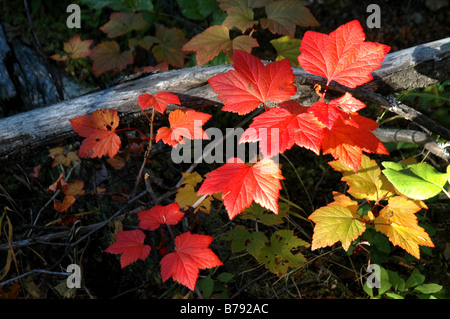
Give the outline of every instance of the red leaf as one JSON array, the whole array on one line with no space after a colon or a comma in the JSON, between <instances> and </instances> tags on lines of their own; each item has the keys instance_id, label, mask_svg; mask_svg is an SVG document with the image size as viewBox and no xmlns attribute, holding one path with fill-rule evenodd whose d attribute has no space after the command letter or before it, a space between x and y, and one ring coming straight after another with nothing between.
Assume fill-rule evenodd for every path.
<instances>
[{"instance_id":1,"label":"red leaf","mask_svg":"<svg viewBox=\"0 0 450 319\"><path fill-rule=\"evenodd\" d=\"M307 112L308 108L302 106L294 101L288 101L280 104L278 108L273 108L254 118L253 122L241 137L239 143L248 142L255 142L259 141L259 148L264 157L271 157L291 148L294 144L311 150L319 156L323 137L322 130L323 126L313 115Z\"/></svg>"},{"instance_id":2,"label":"red leaf","mask_svg":"<svg viewBox=\"0 0 450 319\"><path fill-rule=\"evenodd\" d=\"M178 143L185 144L184 137L192 140L197 139L206 139L208 137L201 127L203 125L211 118L210 114L189 110L185 111L180 109L176 109L169 114L170 128L166 127L161 127L157 132L155 139L156 143L160 140L174 148Z\"/></svg>"},{"instance_id":3,"label":"red leaf","mask_svg":"<svg viewBox=\"0 0 450 319\"><path fill-rule=\"evenodd\" d=\"M123 254L120 258L121 269L122 268L137 261L138 259L145 260L148 256L152 247L144 244L145 236L144 232L140 230L136 229L137 230L125 231L121 231L116 234L116 240L117 241L104 250L106 252L114 254Z\"/></svg>"},{"instance_id":4,"label":"red leaf","mask_svg":"<svg viewBox=\"0 0 450 319\"><path fill-rule=\"evenodd\" d=\"M214 91L225 104L222 110L226 111L235 112L241 115L247 114L257 108L260 104L270 101L277 103L282 102L287 100L296 93L297 88L293 83L295 78L293 74L289 60L285 59L264 65L259 59L246 52L238 50L234 50L234 61L233 65L234 69L222 74L219 74L209 79L209 83Z\"/></svg>"},{"instance_id":5,"label":"red leaf","mask_svg":"<svg viewBox=\"0 0 450 319\"><path fill-rule=\"evenodd\" d=\"M157 205L148 210L145 210L137 213L138 217L140 221L139 227L145 229L154 230L158 228L161 224L175 225L184 217L184 213L180 211L179 203L173 203L166 206Z\"/></svg>"},{"instance_id":6,"label":"red leaf","mask_svg":"<svg viewBox=\"0 0 450 319\"><path fill-rule=\"evenodd\" d=\"M160 262L162 279L164 282L171 277L176 281L185 286L191 290L194 290L198 277L199 269L203 269L221 266L222 263L212 250L208 248L214 238L206 235L192 234L190 232L186 232L175 238L175 244L176 248L175 252L170 253L164 256Z\"/></svg>"},{"instance_id":7,"label":"red leaf","mask_svg":"<svg viewBox=\"0 0 450 319\"><path fill-rule=\"evenodd\" d=\"M170 104L175 104L180 105L180 101L177 95L167 92L160 92L154 95L146 94L139 95L138 102L142 110L152 107L157 111L162 114L164 113L169 103Z\"/></svg>"},{"instance_id":8,"label":"red leaf","mask_svg":"<svg viewBox=\"0 0 450 319\"><path fill-rule=\"evenodd\" d=\"M101 158L102 156L107 155L112 158L118 153L121 143L120 137L116 133L116 129L119 124L119 120L118 112L115 110L105 109L107 110L97 110L88 115L84 115L70 120L73 129L76 133L85 138L82 143L79 152L79 157L89 157L93 158L97 157Z\"/></svg>"},{"instance_id":9,"label":"red leaf","mask_svg":"<svg viewBox=\"0 0 450 319\"><path fill-rule=\"evenodd\" d=\"M378 125L373 121L356 114L352 117L358 127L346 124L341 118L336 121L332 129L330 130L326 128L324 130L325 135L322 147L324 154L330 154L336 159L341 161L350 167L356 172L361 164L362 152L366 152L380 154L389 154L387 150L384 146L370 130L375 129Z\"/></svg>"},{"instance_id":10,"label":"red leaf","mask_svg":"<svg viewBox=\"0 0 450 319\"><path fill-rule=\"evenodd\" d=\"M337 29L328 35L312 31L307 31L302 40L300 49L301 53L298 58L300 64L306 71L327 78L327 85L333 80L348 87L353 88L368 82L372 80L371 72L380 67L382 62L390 47L382 44L371 42L365 42L365 35L359 21L355 20L341 26Z\"/></svg>"},{"instance_id":11,"label":"red leaf","mask_svg":"<svg viewBox=\"0 0 450 319\"><path fill-rule=\"evenodd\" d=\"M284 178L278 165L271 159L264 159L250 166L247 165L238 159L231 159L235 162L229 162L209 173L199 190L197 195L210 195L214 193L222 193L222 198L230 219L232 219L246 208L250 206L253 201L270 210L278 215L278 198L281 187L281 182Z\"/></svg>"}]
</instances>

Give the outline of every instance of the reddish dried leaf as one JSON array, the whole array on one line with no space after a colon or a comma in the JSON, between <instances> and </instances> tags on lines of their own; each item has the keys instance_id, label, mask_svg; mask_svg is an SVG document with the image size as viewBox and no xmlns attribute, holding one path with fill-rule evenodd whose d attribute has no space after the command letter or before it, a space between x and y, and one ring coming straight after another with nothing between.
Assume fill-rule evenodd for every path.
<instances>
[{"instance_id":1,"label":"reddish dried leaf","mask_svg":"<svg viewBox=\"0 0 450 319\"><path fill-rule=\"evenodd\" d=\"M84 182L80 180L75 180L74 182L70 183L67 184L62 187L63 193L66 195L76 196L85 194L84 186Z\"/></svg>"},{"instance_id":2,"label":"reddish dried leaf","mask_svg":"<svg viewBox=\"0 0 450 319\"><path fill-rule=\"evenodd\" d=\"M268 28L272 33L277 34L287 35L293 38L295 37L296 26L319 26L319 23L311 13L308 8L305 7L306 2L297 0L281 0L277 1L273 1L265 7L267 18L260 19L262 28Z\"/></svg>"},{"instance_id":3,"label":"reddish dried leaf","mask_svg":"<svg viewBox=\"0 0 450 319\"><path fill-rule=\"evenodd\" d=\"M121 144L120 138L116 133L116 129L119 124L119 119L118 112L115 110L105 109L107 110L97 110L88 115L84 115L70 120L73 129L76 133L85 138L82 143L79 152L79 157L92 157L90 158L100 157L107 155L110 157L114 157L119 151Z\"/></svg>"},{"instance_id":4,"label":"reddish dried leaf","mask_svg":"<svg viewBox=\"0 0 450 319\"><path fill-rule=\"evenodd\" d=\"M232 51L232 43L229 34L229 30L226 26L222 25L215 25L206 29L206 30L192 38L192 39L183 46L182 50L186 52L197 52L196 56L197 64L202 65L208 62L218 55L221 51L222 52Z\"/></svg>"},{"instance_id":5,"label":"reddish dried leaf","mask_svg":"<svg viewBox=\"0 0 450 319\"><path fill-rule=\"evenodd\" d=\"M93 61L93 72L95 75L99 75L108 71L121 71L125 69L127 65L134 63L134 57L131 51L120 52L120 48L119 44L115 41L110 41L108 42L102 42L95 47L93 49L90 57Z\"/></svg>"},{"instance_id":6,"label":"reddish dried leaf","mask_svg":"<svg viewBox=\"0 0 450 319\"><path fill-rule=\"evenodd\" d=\"M182 30L181 29L173 28L169 29L164 27L162 27L157 30L155 35L158 40L157 44L153 46L152 51L155 58L158 62L166 61L171 65L176 67L183 68L184 66L184 55L182 51L182 47L187 41Z\"/></svg>"},{"instance_id":7,"label":"reddish dried leaf","mask_svg":"<svg viewBox=\"0 0 450 319\"><path fill-rule=\"evenodd\" d=\"M370 42L364 42L365 35L359 21L355 20L341 26L337 29L328 35L312 31L307 31L302 40L300 49L301 53L298 58L300 64L306 71L327 78L327 85L333 80L348 87L353 88L368 82L372 80L371 72L380 67L383 60L390 48L386 45Z\"/></svg>"},{"instance_id":8,"label":"reddish dried leaf","mask_svg":"<svg viewBox=\"0 0 450 319\"><path fill-rule=\"evenodd\" d=\"M105 249L105 252L116 254L122 254L120 258L121 269L122 268L137 261L138 259L145 260L148 256L152 247L144 244L145 236L144 231L138 230L124 231L119 231L116 236L116 242L111 245Z\"/></svg>"},{"instance_id":9,"label":"reddish dried leaf","mask_svg":"<svg viewBox=\"0 0 450 319\"><path fill-rule=\"evenodd\" d=\"M211 118L210 114L189 110L185 111L180 109L176 109L169 114L170 127L161 127L157 132L155 139L156 143L161 140L165 143L174 147L179 143L185 144L184 137L192 140L197 139L206 139L208 138L207 134L203 131L202 126Z\"/></svg>"},{"instance_id":10,"label":"reddish dried leaf","mask_svg":"<svg viewBox=\"0 0 450 319\"><path fill-rule=\"evenodd\" d=\"M70 195L66 195L63 200L62 202L58 202L55 198L54 203L54 209L61 213L67 211L69 207L70 207L74 204L76 200L74 196Z\"/></svg>"},{"instance_id":11,"label":"reddish dried leaf","mask_svg":"<svg viewBox=\"0 0 450 319\"><path fill-rule=\"evenodd\" d=\"M108 38L113 38L125 34L134 30L141 30L145 28L146 22L143 17L142 13L131 13L115 12L110 15L110 18L108 22L99 29L106 33Z\"/></svg>"},{"instance_id":12,"label":"reddish dried leaf","mask_svg":"<svg viewBox=\"0 0 450 319\"><path fill-rule=\"evenodd\" d=\"M175 225L184 217L184 213L180 211L179 203L173 203L165 206L157 205L148 210L145 210L137 213L138 217L140 221L139 227L143 229L156 230L161 224Z\"/></svg>"},{"instance_id":13,"label":"reddish dried leaf","mask_svg":"<svg viewBox=\"0 0 450 319\"><path fill-rule=\"evenodd\" d=\"M180 101L178 97L174 94L167 92L160 92L154 95L147 94L143 94L138 97L138 102L142 110L152 107L157 111L162 114L164 113L168 105L169 104L173 104L180 105Z\"/></svg>"},{"instance_id":14,"label":"reddish dried leaf","mask_svg":"<svg viewBox=\"0 0 450 319\"><path fill-rule=\"evenodd\" d=\"M62 189L67 183L64 179L65 174L62 172L56 181L51 185L48 188L49 191L55 192L59 189Z\"/></svg>"},{"instance_id":15,"label":"reddish dried leaf","mask_svg":"<svg viewBox=\"0 0 450 319\"><path fill-rule=\"evenodd\" d=\"M83 58L89 56L91 53L90 46L92 45L93 41L94 40L84 40L82 41L79 35L76 35L70 39L67 43L64 43L64 51L68 53L70 58L74 59Z\"/></svg>"},{"instance_id":16,"label":"reddish dried leaf","mask_svg":"<svg viewBox=\"0 0 450 319\"><path fill-rule=\"evenodd\" d=\"M241 115L247 114L257 108L261 103L265 103L269 101L277 103L282 102L287 100L296 93L297 88L293 83L295 78L292 72L291 65L287 59L270 63L265 66L259 59L246 52L238 50L234 50L233 70L215 76L209 79L209 83L214 91L225 104L222 110L227 111L235 112Z\"/></svg>"},{"instance_id":17,"label":"reddish dried leaf","mask_svg":"<svg viewBox=\"0 0 450 319\"><path fill-rule=\"evenodd\" d=\"M175 251L164 256L160 262L162 279L164 283L170 276L174 280L185 286L191 290L194 290L198 277L199 269L203 269L217 267L222 265L222 263L214 252L209 247L214 238L206 235L192 234L190 232L186 232L175 238L175 243L176 249Z\"/></svg>"},{"instance_id":18,"label":"reddish dried leaf","mask_svg":"<svg viewBox=\"0 0 450 319\"><path fill-rule=\"evenodd\" d=\"M197 195L210 195L216 193L222 193L222 198L226 209L230 219L234 219L233 218L251 205L253 201L270 210L278 215L278 198L281 187L281 182L284 178L278 165L271 159L264 159L250 166L247 165L238 159L232 159L232 160L209 173L199 190Z\"/></svg>"}]
</instances>

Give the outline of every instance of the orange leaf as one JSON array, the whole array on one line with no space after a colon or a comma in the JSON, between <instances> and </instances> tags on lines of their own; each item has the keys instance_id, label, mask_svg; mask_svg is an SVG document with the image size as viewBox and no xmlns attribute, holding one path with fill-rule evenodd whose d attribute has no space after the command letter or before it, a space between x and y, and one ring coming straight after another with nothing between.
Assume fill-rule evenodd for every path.
<instances>
[{"instance_id":1,"label":"orange leaf","mask_svg":"<svg viewBox=\"0 0 450 319\"><path fill-rule=\"evenodd\" d=\"M107 155L112 158L118 153L121 145L121 141L119 137L116 133L116 129L119 124L119 118L117 110L105 110L97 110L88 115L84 115L70 120L73 129L76 133L85 138L82 143L79 152L79 156L84 157L89 157L93 158L97 157L101 158L102 156Z\"/></svg>"},{"instance_id":2,"label":"orange leaf","mask_svg":"<svg viewBox=\"0 0 450 319\"><path fill-rule=\"evenodd\" d=\"M89 56L91 53L90 46L92 45L93 41L94 40L84 40L82 41L79 35L76 35L70 39L67 43L64 43L64 51L68 53L70 58L75 59L83 58Z\"/></svg>"},{"instance_id":3,"label":"orange leaf","mask_svg":"<svg viewBox=\"0 0 450 319\"><path fill-rule=\"evenodd\" d=\"M70 195L66 195L63 200L63 202L59 202L55 200L57 199L54 200L54 208L59 212L63 212L67 211L69 207L70 207L74 204L76 200L74 196Z\"/></svg>"},{"instance_id":4,"label":"orange leaf","mask_svg":"<svg viewBox=\"0 0 450 319\"><path fill-rule=\"evenodd\" d=\"M185 111L180 109L176 109L169 114L170 128L166 127L161 127L157 132L155 139L156 143L161 140L165 143L174 147L179 143L185 144L184 137L192 140L197 139L207 139L208 137L201 127L203 125L211 118L210 114L189 110Z\"/></svg>"}]
</instances>

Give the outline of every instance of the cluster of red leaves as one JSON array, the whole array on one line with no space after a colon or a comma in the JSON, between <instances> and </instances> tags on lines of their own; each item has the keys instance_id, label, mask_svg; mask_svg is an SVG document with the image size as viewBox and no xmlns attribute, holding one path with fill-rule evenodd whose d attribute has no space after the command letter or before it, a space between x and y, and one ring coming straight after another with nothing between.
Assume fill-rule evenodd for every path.
<instances>
[{"instance_id":1,"label":"cluster of red leaves","mask_svg":"<svg viewBox=\"0 0 450 319\"><path fill-rule=\"evenodd\" d=\"M348 93L337 99L325 103L324 96L310 107L306 107L291 99L297 91L291 66L287 59L264 65L259 59L244 51L234 50L233 70L212 77L208 82L224 103L223 110L245 115L264 105L265 112L256 117L240 139L240 143L258 142L263 157L251 166L237 159L230 159L226 164L210 172L198 191L198 195L209 195L222 192L222 198L230 219L238 215L254 201L278 215L278 198L283 178L280 167L270 158L297 145L318 153L330 154L356 171L360 166L363 152L387 154L387 150L371 131L377 128L377 123L358 114L366 105ZM302 39L298 61L306 71L327 78L327 86L333 81L352 88L372 80L371 72L379 67L390 47L377 43L365 42L365 35L358 21L351 21L328 35L308 31ZM208 247L214 238L204 235L194 235L188 232L175 237L175 250L163 257L160 263L163 281L170 277L193 290L198 276L199 269L215 267L223 264ZM89 115L81 116L71 121L74 130L85 138L80 149L80 157L101 157L105 155L112 157L118 152L121 142L115 131L120 121L116 110L98 110ZM207 138L202 126L210 119L210 115L192 110L176 109L169 114L170 127L160 127L154 141L161 141L174 147L186 139ZM152 248L144 243L145 235L141 229L119 232L116 237L116 242L105 250L110 253L121 254L122 268L149 255ZM163 224L175 225L185 216L175 202L165 207L155 206L149 210L138 213L140 228L153 231ZM164 113L169 104L180 104L179 98L170 93L162 92L154 95L142 94L138 101L142 110L152 107L154 112Z\"/></svg>"},{"instance_id":2,"label":"cluster of red leaves","mask_svg":"<svg viewBox=\"0 0 450 319\"><path fill-rule=\"evenodd\" d=\"M165 281L171 277L176 281L194 291L200 269L216 267L222 265L222 263L212 250L208 248L213 240L212 236L193 234L186 232L178 236L174 239L175 245L175 249L171 252L163 256L160 262L162 279ZM144 243L145 239L145 233L139 229L127 231L121 231L117 233L115 242L104 251L114 254L121 254L120 261L122 268L130 264L135 262L139 259L144 260L149 256L151 250L151 246ZM164 224L171 225L175 225L185 216L176 202L165 206L157 205L148 210L142 211L137 214L140 221L139 225L142 229L155 230Z\"/></svg>"}]
</instances>

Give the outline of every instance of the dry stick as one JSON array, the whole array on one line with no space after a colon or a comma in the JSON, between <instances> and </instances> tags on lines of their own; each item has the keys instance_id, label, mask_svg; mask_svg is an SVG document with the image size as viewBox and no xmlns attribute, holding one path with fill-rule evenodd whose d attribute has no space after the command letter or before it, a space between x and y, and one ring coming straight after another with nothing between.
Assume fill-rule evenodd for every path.
<instances>
[{"instance_id":1,"label":"dry stick","mask_svg":"<svg viewBox=\"0 0 450 319\"><path fill-rule=\"evenodd\" d=\"M35 269L12 278L7 280L0 283L0 286L2 286L10 283L26 276L36 273L40 273L54 275L59 275L68 276L72 274L73 273L61 272L55 272L46 270L36 269Z\"/></svg>"}]
</instances>

